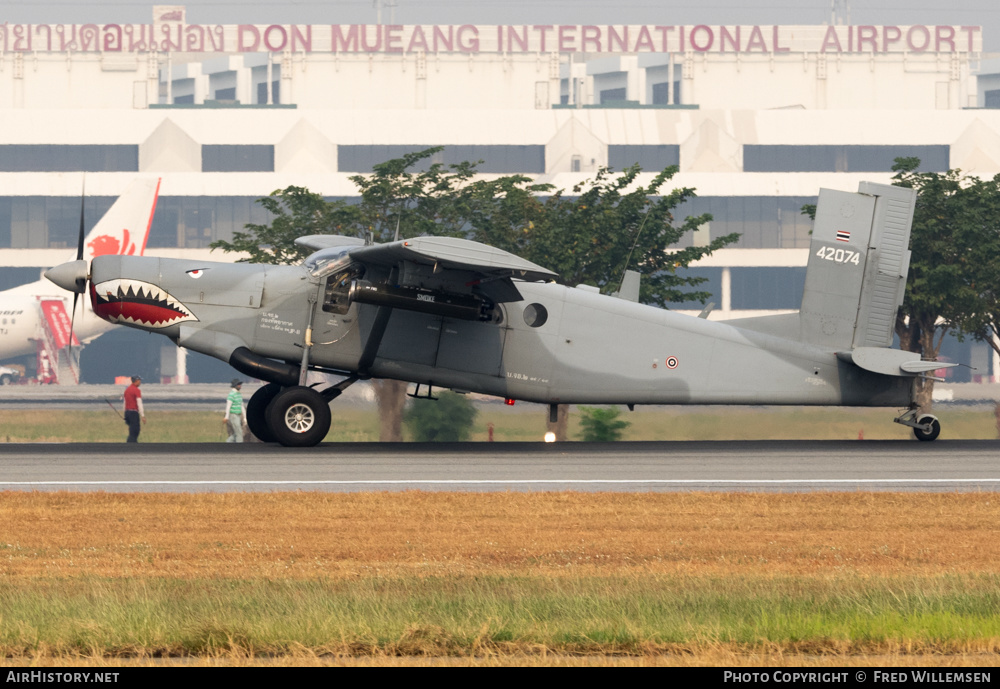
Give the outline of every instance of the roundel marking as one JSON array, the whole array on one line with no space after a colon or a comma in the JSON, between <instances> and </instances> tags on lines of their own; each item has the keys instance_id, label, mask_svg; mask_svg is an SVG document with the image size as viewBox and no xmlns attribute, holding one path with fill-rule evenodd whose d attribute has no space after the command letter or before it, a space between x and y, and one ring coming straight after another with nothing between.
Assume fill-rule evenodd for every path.
<instances>
[{"instance_id":1,"label":"roundel marking","mask_svg":"<svg viewBox=\"0 0 1000 689\"><path fill-rule=\"evenodd\" d=\"M665 359L665 364L668 369L675 369L678 365L678 358L674 356L670 356Z\"/></svg>"}]
</instances>

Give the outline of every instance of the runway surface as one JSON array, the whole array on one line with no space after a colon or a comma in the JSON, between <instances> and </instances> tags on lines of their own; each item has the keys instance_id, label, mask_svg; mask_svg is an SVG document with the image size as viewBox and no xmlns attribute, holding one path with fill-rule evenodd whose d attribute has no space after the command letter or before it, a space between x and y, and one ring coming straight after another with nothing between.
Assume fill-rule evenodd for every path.
<instances>
[{"instance_id":1,"label":"runway surface","mask_svg":"<svg viewBox=\"0 0 1000 689\"><path fill-rule=\"evenodd\" d=\"M325 491L425 490L432 491L757 491L780 492L827 491L1000 491L1000 441L941 440L930 443L911 441L810 441L570 443L326 444L313 448L295 449L253 444L12 444L0 445L0 490L51 490L133 492Z\"/></svg>"}]
</instances>

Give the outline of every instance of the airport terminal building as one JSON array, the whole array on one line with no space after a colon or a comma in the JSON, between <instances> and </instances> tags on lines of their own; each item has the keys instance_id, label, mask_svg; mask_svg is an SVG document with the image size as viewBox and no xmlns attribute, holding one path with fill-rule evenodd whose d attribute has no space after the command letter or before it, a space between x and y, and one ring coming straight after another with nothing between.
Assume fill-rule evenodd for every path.
<instances>
[{"instance_id":1,"label":"airport terminal building","mask_svg":"<svg viewBox=\"0 0 1000 689\"><path fill-rule=\"evenodd\" d=\"M862 179L888 183L895 157L919 156L924 170L958 169L984 178L1000 173L1000 66L984 55L978 26L500 25L268 25L188 23L183 6L155 7L149 25L84 24L0 25L0 289L36 280L40 270L70 258L76 241L81 187L85 176L89 225L138 174L163 177L147 254L227 260L206 247L248 224L269 221L255 200L289 184L303 186L333 199L358 196L350 177L406 152L442 145L441 163L480 160L481 175L520 173L568 190L604 166L620 169L638 162L649 176L672 164L680 167L674 184L697 189L685 211L712 214L714 220L686 241L698 242L737 231L741 241L697 265L716 301L715 319L799 308L812 223L800 210L824 187L854 192ZM229 369L198 354L183 360L167 340L119 329L102 337L118 352L111 359L89 346L83 354L83 381L98 382L137 371L151 379L226 380ZM949 369L955 381L990 379L1000 368L986 345L951 342L942 353L977 369Z\"/></svg>"}]
</instances>

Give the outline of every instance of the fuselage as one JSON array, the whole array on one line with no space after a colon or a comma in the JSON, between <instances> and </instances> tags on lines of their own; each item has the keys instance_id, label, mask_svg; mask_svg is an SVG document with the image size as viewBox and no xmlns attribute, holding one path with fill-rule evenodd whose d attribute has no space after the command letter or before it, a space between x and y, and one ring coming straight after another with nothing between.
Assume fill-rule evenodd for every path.
<instances>
[{"instance_id":1,"label":"fuselage","mask_svg":"<svg viewBox=\"0 0 1000 689\"><path fill-rule=\"evenodd\" d=\"M493 321L463 320L394 307L376 354L365 374L542 403L661 404L763 404L905 406L910 402L912 380L868 372L837 358L837 351L720 322L697 318L557 284L519 282L523 300L499 305ZM93 270L94 293L114 297L95 306L99 313L130 326L161 333L182 345L225 360L240 346L266 358L296 364L301 360L308 327L312 328L311 366L347 373L357 372L380 307L353 302L342 314L325 302L330 287L300 266L201 263L182 260L116 256L96 258Z\"/></svg>"}]
</instances>

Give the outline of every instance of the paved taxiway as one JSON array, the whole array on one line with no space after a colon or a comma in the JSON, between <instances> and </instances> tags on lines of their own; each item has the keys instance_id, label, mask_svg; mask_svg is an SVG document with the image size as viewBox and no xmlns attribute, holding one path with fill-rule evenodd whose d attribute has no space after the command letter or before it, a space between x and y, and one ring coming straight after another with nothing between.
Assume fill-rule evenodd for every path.
<instances>
[{"instance_id":1,"label":"paved taxiway","mask_svg":"<svg viewBox=\"0 0 1000 689\"><path fill-rule=\"evenodd\" d=\"M53 490L133 492L173 492L311 490L347 492L369 490L528 491L551 490L604 491L680 491L703 490L746 491L1000 491L1000 441L940 440L929 444L912 441L630 442L599 444L572 443L326 444L313 448L291 449L268 445L186 444L12 444L0 445L0 490Z\"/></svg>"}]
</instances>

